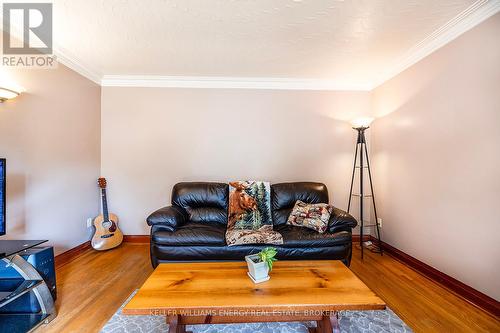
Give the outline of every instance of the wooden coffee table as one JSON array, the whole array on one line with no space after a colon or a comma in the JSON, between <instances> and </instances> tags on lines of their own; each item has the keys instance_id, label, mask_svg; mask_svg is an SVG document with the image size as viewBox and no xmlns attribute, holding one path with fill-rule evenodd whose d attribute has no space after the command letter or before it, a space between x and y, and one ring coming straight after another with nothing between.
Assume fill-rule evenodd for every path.
<instances>
[{"instance_id":1,"label":"wooden coffee table","mask_svg":"<svg viewBox=\"0 0 500 333\"><path fill-rule=\"evenodd\" d=\"M310 329L311 332L339 332L338 310L376 310L385 309L385 303L378 297L346 267L339 261L277 261L271 273L269 281L254 285L247 275L246 262L176 263L160 264L123 310L124 315L166 315L170 333L185 332L185 325L263 322L317 321L317 328Z\"/></svg>"}]
</instances>

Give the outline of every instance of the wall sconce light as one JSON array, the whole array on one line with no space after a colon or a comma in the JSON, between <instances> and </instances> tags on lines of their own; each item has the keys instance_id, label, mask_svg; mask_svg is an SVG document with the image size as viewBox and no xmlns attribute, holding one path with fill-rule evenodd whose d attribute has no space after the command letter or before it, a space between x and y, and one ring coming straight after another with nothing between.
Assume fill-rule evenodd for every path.
<instances>
[{"instance_id":1,"label":"wall sconce light","mask_svg":"<svg viewBox=\"0 0 500 333\"><path fill-rule=\"evenodd\" d=\"M0 102L3 102L9 99L12 99L18 96L22 91L21 89L17 89L4 87L0 86Z\"/></svg>"}]
</instances>

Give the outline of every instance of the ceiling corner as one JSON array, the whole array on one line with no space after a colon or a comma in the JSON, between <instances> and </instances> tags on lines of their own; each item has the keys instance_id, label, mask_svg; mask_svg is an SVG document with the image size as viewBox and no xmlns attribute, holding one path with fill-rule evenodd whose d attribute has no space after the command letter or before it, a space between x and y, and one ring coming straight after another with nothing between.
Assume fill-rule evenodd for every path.
<instances>
[{"instance_id":1,"label":"ceiling corner","mask_svg":"<svg viewBox=\"0 0 500 333\"><path fill-rule=\"evenodd\" d=\"M464 33L473 28L500 11L500 0L478 0L445 24L408 50L396 63L396 65L384 71L382 75L373 83L372 90L384 83L418 62L432 53L455 39Z\"/></svg>"},{"instance_id":2,"label":"ceiling corner","mask_svg":"<svg viewBox=\"0 0 500 333\"><path fill-rule=\"evenodd\" d=\"M58 62L67 67L86 78L90 80L99 85L103 85L101 83L102 79L102 75L97 71L91 68L78 58L71 56L67 53L60 49L56 48L54 52Z\"/></svg>"}]
</instances>

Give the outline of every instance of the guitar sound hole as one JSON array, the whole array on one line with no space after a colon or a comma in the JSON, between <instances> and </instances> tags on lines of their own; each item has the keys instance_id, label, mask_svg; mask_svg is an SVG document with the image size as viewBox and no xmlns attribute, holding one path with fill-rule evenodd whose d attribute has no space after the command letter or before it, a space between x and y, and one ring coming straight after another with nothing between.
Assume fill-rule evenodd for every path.
<instances>
[{"instance_id":1,"label":"guitar sound hole","mask_svg":"<svg viewBox=\"0 0 500 333\"><path fill-rule=\"evenodd\" d=\"M108 229L112 226L113 223L110 221L104 221L102 224L103 228Z\"/></svg>"}]
</instances>

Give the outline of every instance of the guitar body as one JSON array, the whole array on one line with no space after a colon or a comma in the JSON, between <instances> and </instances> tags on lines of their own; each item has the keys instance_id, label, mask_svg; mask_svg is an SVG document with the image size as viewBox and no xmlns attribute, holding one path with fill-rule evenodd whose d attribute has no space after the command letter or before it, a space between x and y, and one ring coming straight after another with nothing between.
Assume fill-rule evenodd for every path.
<instances>
[{"instance_id":1,"label":"guitar body","mask_svg":"<svg viewBox=\"0 0 500 333\"><path fill-rule=\"evenodd\" d=\"M92 238L91 243L92 247L97 250L106 250L114 248L118 246L122 243L123 239L123 235L121 231L117 226L118 221L118 217L114 214L110 213L109 218L110 221L106 222L104 220L104 216L101 214L94 219L93 224L95 228L95 232Z\"/></svg>"},{"instance_id":2,"label":"guitar body","mask_svg":"<svg viewBox=\"0 0 500 333\"><path fill-rule=\"evenodd\" d=\"M99 178L98 181L99 188L101 189L101 195L102 213L93 220L93 225L95 229L94 235L92 237L91 244L94 249L99 250L108 250L119 246L123 240L123 235L118 226L118 217L114 214L108 213L106 190L107 183L105 178Z\"/></svg>"}]
</instances>

